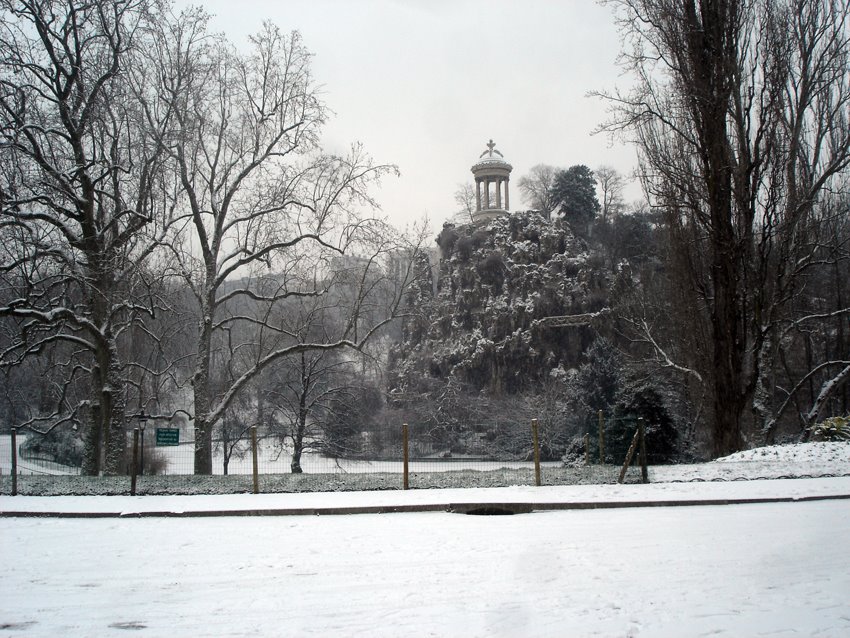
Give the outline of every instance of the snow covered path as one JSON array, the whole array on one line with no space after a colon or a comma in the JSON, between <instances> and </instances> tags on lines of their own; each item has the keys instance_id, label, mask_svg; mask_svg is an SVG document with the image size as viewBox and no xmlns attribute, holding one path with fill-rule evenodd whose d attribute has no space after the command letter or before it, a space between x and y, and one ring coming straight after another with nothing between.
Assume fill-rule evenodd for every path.
<instances>
[{"instance_id":1,"label":"snow covered path","mask_svg":"<svg viewBox=\"0 0 850 638\"><path fill-rule=\"evenodd\" d=\"M393 508L410 509L443 509L454 503L520 503L590 507L622 504L732 501L798 499L850 496L850 477L716 482L553 486L518 486L502 488L402 490L362 492L318 492L304 493L171 496L64 496L52 497L30 496L0 496L0 513L53 513L131 516L136 514L245 513L325 512L331 510L384 510Z\"/></svg>"},{"instance_id":2,"label":"snow covered path","mask_svg":"<svg viewBox=\"0 0 850 638\"><path fill-rule=\"evenodd\" d=\"M73 519L0 518L0 564L4 565L0 601L0 636L126 636L212 636L708 636L850 635L850 557L843 541L850 536L850 500L793 503L545 512L513 516L477 517L443 513L272 517ZM696 494L708 484L683 485ZM780 484L805 485L800 481L773 481Z\"/></svg>"}]
</instances>

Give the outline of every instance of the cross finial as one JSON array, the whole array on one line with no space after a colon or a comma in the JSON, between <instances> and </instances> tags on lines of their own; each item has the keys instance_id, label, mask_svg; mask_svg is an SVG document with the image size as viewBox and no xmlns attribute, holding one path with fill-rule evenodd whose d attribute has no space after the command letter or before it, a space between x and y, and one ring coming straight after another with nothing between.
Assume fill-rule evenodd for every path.
<instances>
[{"instance_id":1,"label":"cross finial","mask_svg":"<svg viewBox=\"0 0 850 638\"><path fill-rule=\"evenodd\" d=\"M494 157L494 153L499 156L503 157L502 153L495 149L495 144L491 137L487 146L488 150L486 150L478 157L482 158L487 154L490 158Z\"/></svg>"}]
</instances>

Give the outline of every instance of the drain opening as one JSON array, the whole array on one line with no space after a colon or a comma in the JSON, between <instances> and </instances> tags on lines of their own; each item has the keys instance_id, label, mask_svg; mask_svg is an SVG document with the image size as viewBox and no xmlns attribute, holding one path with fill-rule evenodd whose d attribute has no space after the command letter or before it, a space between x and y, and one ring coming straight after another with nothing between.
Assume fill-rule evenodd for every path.
<instances>
[{"instance_id":1,"label":"drain opening","mask_svg":"<svg viewBox=\"0 0 850 638\"><path fill-rule=\"evenodd\" d=\"M452 506L451 511L462 514L480 516L499 516L529 513L533 510L531 504L520 503L516 504L478 504L456 505Z\"/></svg>"},{"instance_id":2,"label":"drain opening","mask_svg":"<svg viewBox=\"0 0 850 638\"><path fill-rule=\"evenodd\" d=\"M471 509L465 512L468 515L492 516L499 515L513 515L516 513L508 508L488 506L489 507L483 507Z\"/></svg>"}]
</instances>

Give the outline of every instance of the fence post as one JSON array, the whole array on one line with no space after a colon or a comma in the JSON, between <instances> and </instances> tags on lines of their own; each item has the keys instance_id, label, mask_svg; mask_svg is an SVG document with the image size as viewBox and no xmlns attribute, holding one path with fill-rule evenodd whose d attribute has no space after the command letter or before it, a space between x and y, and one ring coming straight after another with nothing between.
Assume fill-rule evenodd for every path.
<instances>
[{"instance_id":1,"label":"fence post","mask_svg":"<svg viewBox=\"0 0 850 638\"><path fill-rule=\"evenodd\" d=\"M598 410L598 428L599 450L599 463L604 465L605 453L605 447L604 424L604 415L602 410Z\"/></svg>"},{"instance_id":2,"label":"fence post","mask_svg":"<svg viewBox=\"0 0 850 638\"><path fill-rule=\"evenodd\" d=\"M139 428L133 428L133 447L131 463L131 488L130 492L131 496L136 496L137 478L137 464L139 449Z\"/></svg>"},{"instance_id":3,"label":"fence post","mask_svg":"<svg viewBox=\"0 0 850 638\"><path fill-rule=\"evenodd\" d=\"M403 490L409 490L409 428L407 423L404 423L402 427L403 451Z\"/></svg>"},{"instance_id":4,"label":"fence post","mask_svg":"<svg viewBox=\"0 0 850 638\"><path fill-rule=\"evenodd\" d=\"M589 457L589 433L586 433L583 438L584 440L584 460L586 466L590 464Z\"/></svg>"},{"instance_id":5,"label":"fence post","mask_svg":"<svg viewBox=\"0 0 850 638\"><path fill-rule=\"evenodd\" d=\"M17 428L11 428L11 458L12 488L11 495L13 496L17 495Z\"/></svg>"},{"instance_id":6,"label":"fence post","mask_svg":"<svg viewBox=\"0 0 850 638\"><path fill-rule=\"evenodd\" d=\"M536 486L541 486L540 456L539 443L538 421L536 418L532 420L532 431L534 455L535 479Z\"/></svg>"},{"instance_id":7,"label":"fence post","mask_svg":"<svg viewBox=\"0 0 850 638\"><path fill-rule=\"evenodd\" d=\"M638 445L640 437L640 431L638 428L634 435L627 453L626 458L618 478L618 483L623 483L624 481L627 470L630 465Z\"/></svg>"},{"instance_id":8,"label":"fence post","mask_svg":"<svg viewBox=\"0 0 850 638\"><path fill-rule=\"evenodd\" d=\"M257 435L257 426L251 426L251 433L252 456L253 470L253 494L259 494L258 467Z\"/></svg>"},{"instance_id":9,"label":"fence post","mask_svg":"<svg viewBox=\"0 0 850 638\"><path fill-rule=\"evenodd\" d=\"M639 418L638 422L640 442L641 471L642 483L649 483L648 474L648 466L645 436L645 422L643 418Z\"/></svg>"}]
</instances>

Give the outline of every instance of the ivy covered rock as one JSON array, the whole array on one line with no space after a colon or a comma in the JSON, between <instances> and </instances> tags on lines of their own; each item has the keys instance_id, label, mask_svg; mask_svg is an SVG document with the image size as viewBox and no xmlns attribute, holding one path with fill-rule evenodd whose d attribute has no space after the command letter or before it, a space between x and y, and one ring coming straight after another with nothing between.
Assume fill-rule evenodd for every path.
<instances>
[{"instance_id":1,"label":"ivy covered rock","mask_svg":"<svg viewBox=\"0 0 850 638\"><path fill-rule=\"evenodd\" d=\"M485 391L494 395L527 391L549 378L552 371L574 368L593 336L588 327L557 328L545 325L544 318L595 312L608 304L609 277L583 239L575 236L568 224L559 220L549 221L536 212L516 213L493 220L486 227L446 224L437 239L440 253L437 293L432 299L418 294L405 336L391 359L391 390L426 389L430 379L454 379L469 386L472 391Z\"/></svg>"}]
</instances>

